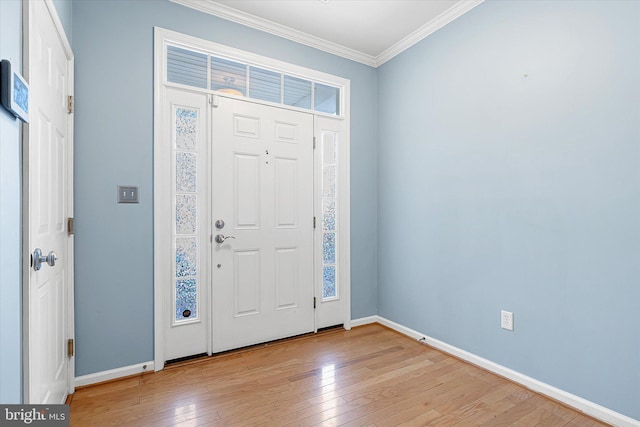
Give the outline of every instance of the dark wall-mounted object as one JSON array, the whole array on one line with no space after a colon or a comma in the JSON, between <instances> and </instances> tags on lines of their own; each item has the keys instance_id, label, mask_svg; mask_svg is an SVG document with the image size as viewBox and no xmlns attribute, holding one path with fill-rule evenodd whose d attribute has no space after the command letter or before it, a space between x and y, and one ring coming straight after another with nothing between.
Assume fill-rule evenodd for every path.
<instances>
[{"instance_id":1,"label":"dark wall-mounted object","mask_svg":"<svg viewBox=\"0 0 640 427\"><path fill-rule=\"evenodd\" d=\"M13 70L12 63L5 59L0 62L0 101L3 106L14 115L25 123L29 121L29 111L30 91L29 86L25 80L18 72Z\"/></svg>"}]
</instances>

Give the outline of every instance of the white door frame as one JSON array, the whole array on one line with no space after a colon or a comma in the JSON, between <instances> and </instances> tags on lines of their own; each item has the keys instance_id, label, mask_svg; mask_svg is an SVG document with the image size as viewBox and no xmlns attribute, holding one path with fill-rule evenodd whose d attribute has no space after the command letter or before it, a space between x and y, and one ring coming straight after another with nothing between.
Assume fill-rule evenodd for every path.
<instances>
[{"instance_id":1,"label":"white door frame","mask_svg":"<svg viewBox=\"0 0 640 427\"><path fill-rule=\"evenodd\" d=\"M343 325L346 330L351 329L350 276L350 86L350 81L346 79L233 48L155 26L154 31L154 369L158 371L163 369L165 360L164 353L164 331L169 320L166 305L169 297L168 290L173 279L171 275L172 267L166 263L171 259L171 235L165 231L171 226L171 213L166 211L170 204L171 168L171 156L170 138L163 134L163 130L168 128L164 112L166 105L165 88L173 87L210 94L217 93L211 90L194 88L166 81L166 59L167 44L176 45L262 66L282 71L286 73L340 87L342 98L342 115L338 117L326 115L332 119L344 121L341 155L338 171L340 178L338 188L340 195L340 207L337 220L342 224L339 245L339 263L341 267L338 279L342 290L341 298L345 304ZM243 97L244 100L310 113L310 111ZM234 96L218 93L219 96Z\"/></svg>"},{"instance_id":2,"label":"white door frame","mask_svg":"<svg viewBox=\"0 0 640 427\"><path fill-rule=\"evenodd\" d=\"M23 196L22 230L23 298L22 304L23 316L23 395L24 403L30 403L31 371L30 361L31 357L30 351L32 314L30 310L30 260L31 256L30 237L30 174L31 165L29 161L29 124L24 124L23 129L22 143L23 151L23 166L22 170ZM71 235L67 242L67 259L62 261L66 262L67 280L67 339L74 339L74 239ZM52 0L39 0L44 2L48 11L61 42L69 65L68 74L68 96L74 96L74 55L55 6ZM66 160L67 168L67 197L66 201L68 215L73 218L73 160L74 156L73 143L74 115L69 113L67 122L68 156ZM22 5L23 29L23 67L25 80L30 81L29 46L31 30L29 3L37 0L23 0ZM71 356L68 362L67 394L72 394L75 389L75 356Z\"/></svg>"}]
</instances>

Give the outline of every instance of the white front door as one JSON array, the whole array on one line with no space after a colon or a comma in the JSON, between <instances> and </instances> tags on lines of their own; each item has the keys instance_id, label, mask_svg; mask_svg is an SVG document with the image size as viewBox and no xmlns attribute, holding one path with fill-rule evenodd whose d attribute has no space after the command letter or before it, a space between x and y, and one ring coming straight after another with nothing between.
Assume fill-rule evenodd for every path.
<instances>
[{"instance_id":1,"label":"white front door","mask_svg":"<svg viewBox=\"0 0 640 427\"><path fill-rule=\"evenodd\" d=\"M25 303L27 314L25 327L25 401L34 404L64 404L68 392L72 390L70 370L71 361L67 353L67 340L73 337L69 311L72 307L73 237L68 233L67 220L72 214L72 118L68 111L68 97L71 93L72 57L68 43L55 24L57 18L50 2L30 1L25 3L28 7L28 81L31 89L30 122L26 130L25 163L26 231L25 246L32 257L39 248L44 262L34 258L24 280L28 282Z\"/></svg>"},{"instance_id":2,"label":"white front door","mask_svg":"<svg viewBox=\"0 0 640 427\"><path fill-rule=\"evenodd\" d=\"M212 248L212 297L213 351L217 352L314 331L313 199L313 115L215 95L212 121L212 141L213 153L211 191L212 220L214 224Z\"/></svg>"}]
</instances>

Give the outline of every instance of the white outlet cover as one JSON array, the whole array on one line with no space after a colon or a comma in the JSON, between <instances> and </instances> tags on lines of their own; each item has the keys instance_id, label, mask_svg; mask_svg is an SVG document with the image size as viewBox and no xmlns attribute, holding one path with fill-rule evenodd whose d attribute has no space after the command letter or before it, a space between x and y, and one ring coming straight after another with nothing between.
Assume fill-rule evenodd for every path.
<instances>
[{"instance_id":1,"label":"white outlet cover","mask_svg":"<svg viewBox=\"0 0 640 427\"><path fill-rule=\"evenodd\" d=\"M513 331L513 313L508 311L502 310L501 313L501 327L506 330Z\"/></svg>"}]
</instances>

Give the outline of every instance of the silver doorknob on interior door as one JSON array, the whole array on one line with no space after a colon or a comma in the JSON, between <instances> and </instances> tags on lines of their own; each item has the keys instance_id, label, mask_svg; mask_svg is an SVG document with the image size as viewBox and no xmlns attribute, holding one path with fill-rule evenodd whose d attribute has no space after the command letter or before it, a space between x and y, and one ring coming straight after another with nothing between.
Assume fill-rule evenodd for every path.
<instances>
[{"instance_id":1,"label":"silver doorknob on interior door","mask_svg":"<svg viewBox=\"0 0 640 427\"><path fill-rule=\"evenodd\" d=\"M225 236L221 234L217 234L214 239L216 243L220 243L218 244L224 243L225 240L230 239L235 239L235 237L233 236Z\"/></svg>"},{"instance_id":2,"label":"silver doorknob on interior door","mask_svg":"<svg viewBox=\"0 0 640 427\"><path fill-rule=\"evenodd\" d=\"M225 224L224 220L223 220L220 219L215 221L215 226L217 229L221 229L224 228Z\"/></svg>"},{"instance_id":3,"label":"silver doorknob on interior door","mask_svg":"<svg viewBox=\"0 0 640 427\"><path fill-rule=\"evenodd\" d=\"M50 266L55 266L55 263L58 258L54 251L50 251L47 256L43 256L41 248L35 248L33 256L33 266L35 271L39 271L41 269L42 263L46 263Z\"/></svg>"}]
</instances>

